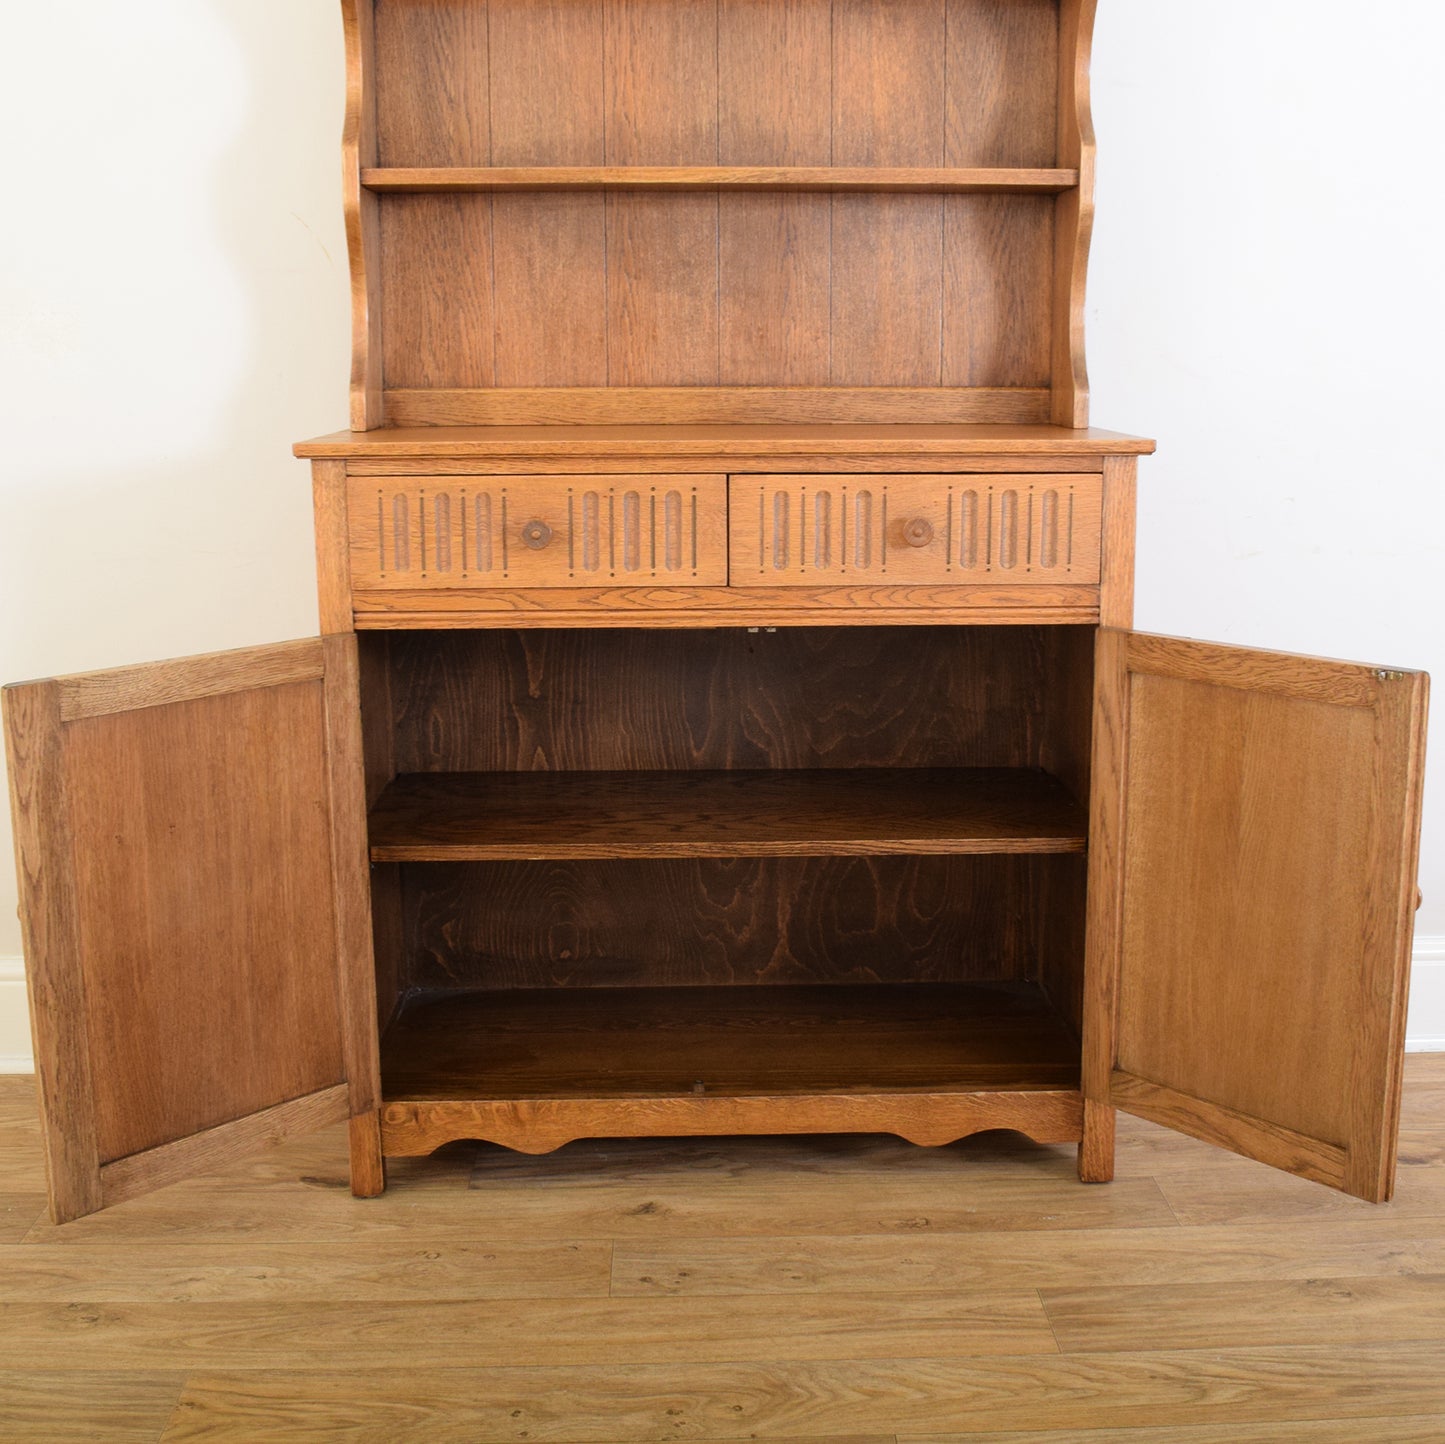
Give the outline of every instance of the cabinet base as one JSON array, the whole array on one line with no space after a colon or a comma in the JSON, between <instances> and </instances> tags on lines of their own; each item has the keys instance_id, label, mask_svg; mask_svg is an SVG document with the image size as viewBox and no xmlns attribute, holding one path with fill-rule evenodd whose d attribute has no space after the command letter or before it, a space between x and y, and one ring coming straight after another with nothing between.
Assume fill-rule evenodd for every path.
<instances>
[{"instance_id":1,"label":"cabinet base","mask_svg":"<svg viewBox=\"0 0 1445 1444\"><path fill-rule=\"evenodd\" d=\"M1084 1101L1076 1090L960 1093L772 1096L683 1096L648 1098L513 1100L428 1100L391 1102L380 1110L378 1131L382 1153L392 1156L422 1156L452 1141L475 1138L528 1153L542 1154L584 1137L771 1135L856 1132L891 1133L922 1146L940 1146L977 1132L1001 1129L1021 1132L1037 1143L1080 1143L1084 1136ZM353 1143L369 1150L371 1141L353 1122ZM354 1151L353 1176L359 1175Z\"/></svg>"}]
</instances>

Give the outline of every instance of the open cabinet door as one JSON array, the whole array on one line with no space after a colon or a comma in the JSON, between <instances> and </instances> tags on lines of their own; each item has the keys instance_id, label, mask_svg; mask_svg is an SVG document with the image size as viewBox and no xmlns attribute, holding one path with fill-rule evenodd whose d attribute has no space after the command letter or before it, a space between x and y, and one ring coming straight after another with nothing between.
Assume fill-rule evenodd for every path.
<instances>
[{"instance_id":1,"label":"open cabinet door","mask_svg":"<svg viewBox=\"0 0 1445 1444\"><path fill-rule=\"evenodd\" d=\"M355 639L345 635L5 688L4 710L32 1020L52 1213L59 1223L229 1161L254 1145L374 1109L377 1099L375 1023Z\"/></svg>"},{"instance_id":2,"label":"open cabinet door","mask_svg":"<svg viewBox=\"0 0 1445 1444\"><path fill-rule=\"evenodd\" d=\"M1393 1193L1416 874L1428 678L1420 674L1106 630L1098 638L1085 1069L1085 1096L1374 1202Z\"/></svg>"}]
</instances>

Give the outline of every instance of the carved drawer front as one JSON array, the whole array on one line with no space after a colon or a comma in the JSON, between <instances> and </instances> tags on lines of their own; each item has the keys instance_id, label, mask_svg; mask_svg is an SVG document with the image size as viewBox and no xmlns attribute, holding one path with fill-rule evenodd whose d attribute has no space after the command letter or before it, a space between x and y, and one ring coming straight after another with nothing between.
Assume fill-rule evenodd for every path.
<instances>
[{"instance_id":1,"label":"carved drawer front","mask_svg":"<svg viewBox=\"0 0 1445 1444\"><path fill-rule=\"evenodd\" d=\"M494 476L418 478L353 478L347 489L353 590L436 588L555 588L625 586L647 581L705 587L726 585L726 478L721 475L621 475L613 476Z\"/></svg>"},{"instance_id":2,"label":"carved drawer front","mask_svg":"<svg viewBox=\"0 0 1445 1444\"><path fill-rule=\"evenodd\" d=\"M1099 475L779 475L730 478L730 578L733 586L808 586L855 581L942 584L1097 584L1099 578L1102 484Z\"/></svg>"}]
</instances>

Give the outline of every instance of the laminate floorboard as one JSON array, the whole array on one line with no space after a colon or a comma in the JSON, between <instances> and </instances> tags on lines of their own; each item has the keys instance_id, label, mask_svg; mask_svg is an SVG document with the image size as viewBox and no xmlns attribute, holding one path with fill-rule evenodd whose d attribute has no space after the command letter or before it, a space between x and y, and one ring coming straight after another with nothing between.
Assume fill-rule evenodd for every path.
<instances>
[{"instance_id":1,"label":"laminate floorboard","mask_svg":"<svg viewBox=\"0 0 1445 1444\"><path fill-rule=\"evenodd\" d=\"M731 1444L744 1440L816 1444L1075 1444L1263 1444L1274 1441L1425 1443L1445 1438L1445 1055L1409 1058L1397 1201L1377 1209L1134 1120L1121 1117L1116 1184L1086 1189L1073 1180L1073 1151L996 1133L931 1151L883 1137L584 1141L538 1159L470 1143L392 1165L384 1197L357 1201L348 1192L344 1132L337 1127L60 1228L45 1219L39 1137L29 1080L0 1081L0 1440L374 1441L378 1444Z\"/></svg>"},{"instance_id":2,"label":"laminate floorboard","mask_svg":"<svg viewBox=\"0 0 1445 1444\"><path fill-rule=\"evenodd\" d=\"M109 1444L155 1444L177 1407L186 1377L180 1373L86 1373L71 1369L26 1371L0 1367L0 1437L7 1441L52 1441L56 1444L74 1444L83 1440L105 1441Z\"/></svg>"}]
</instances>

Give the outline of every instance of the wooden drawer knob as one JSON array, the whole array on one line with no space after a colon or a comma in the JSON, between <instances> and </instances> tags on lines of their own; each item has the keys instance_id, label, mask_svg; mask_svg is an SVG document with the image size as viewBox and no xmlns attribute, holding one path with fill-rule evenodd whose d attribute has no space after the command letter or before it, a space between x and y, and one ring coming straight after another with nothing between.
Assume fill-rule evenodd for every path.
<instances>
[{"instance_id":1,"label":"wooden drawer knob","mask_svg":"<svg viewBox=\"0 0 1445 1444\"><path fill-rule=\"evenodd\" d=\"M545 522L539 519L527 522L521 529L521 538L525 546L530 549L539 551L547 547L553 536L553 529Z\"/></svg>"},{"instance_id":2,"label":"wooden drawer knob","mask_svg":"<svg viewBox=\"0 0 1445 1444\"><path fill-rule=\"evenodd\" d=\"M915 518L905 523L903 530L903 539L911 547L922 548L931 544L934 538L934 526L925 518Z\"/></svg>"}]
</instances>

